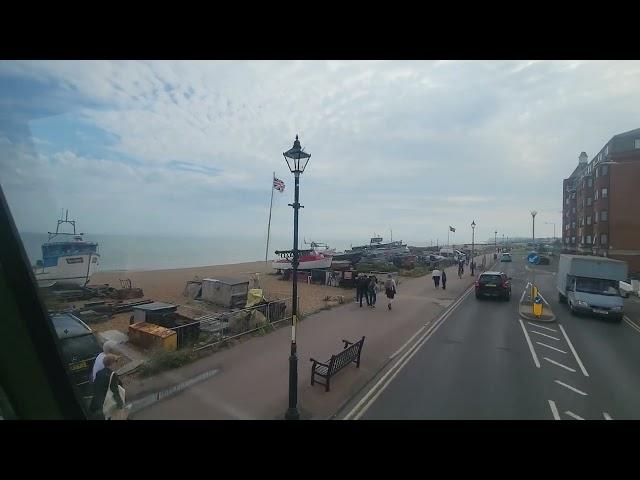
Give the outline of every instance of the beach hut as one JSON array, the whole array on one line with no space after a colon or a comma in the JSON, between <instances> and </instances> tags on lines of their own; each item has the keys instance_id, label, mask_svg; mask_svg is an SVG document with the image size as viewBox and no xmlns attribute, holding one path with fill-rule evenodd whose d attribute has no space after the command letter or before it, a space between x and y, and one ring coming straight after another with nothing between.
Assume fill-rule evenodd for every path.
<instances>
[{"instance_id":1,"label":"beach hut","mask_svg":"<svg viewBox=\"0 0 640 480\"><path fill-rule=\"evenodd\" d=\"M236 278L226 277L219 277L215 278L206 278L202 280L202 290L201 295L202 299L221 306L229 308L242 308L246 306L249 287L249 281Z\"/></svg>"},{"instance_id":2,"label":"beach hut","mask_svg":"<svg viewBox=\"0 0 640 480\"><path fill-rule=\"evenodd\" d=\"M145 304L133 307L134 317L134 324L145 322L158 324L162 324L161 319L167 315L176 313L178 305L161 302L153 302L151 303Z\"/></svg>"}]
</instances>

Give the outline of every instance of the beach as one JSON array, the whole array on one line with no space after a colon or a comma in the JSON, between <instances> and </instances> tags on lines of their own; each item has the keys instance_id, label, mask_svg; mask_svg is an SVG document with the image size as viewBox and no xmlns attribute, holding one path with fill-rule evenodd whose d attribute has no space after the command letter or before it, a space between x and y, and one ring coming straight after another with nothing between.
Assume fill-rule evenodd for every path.
<instances>
[{"instance_id":1,"label":"beach","mask_svg":"<svg viewBox=\"0 0 640 480\"><path fill-rule=\"evenodd\" d=\"M292 281L283 281L279 275L275 275L271 262L259 261L233 264L158 270L134 270L98 272L91 277L91 284L108 284L120 289L120 279L130 279L133 287L138 287L143 289L145 299L182 305L181 313L191 316L197 316L199 307L205 302L195 303L183 296L186 281L221 276L250 280L255 274L259 274L260 285L267 300L290 298L292 294ZM328 303L324 299L329 296L345 295L345 299L351 296L352 292L333 287L298 282L299 309L302 314L316 312ZM252 282L248 288L252 288Z\"/></svg>"}]
</instances>

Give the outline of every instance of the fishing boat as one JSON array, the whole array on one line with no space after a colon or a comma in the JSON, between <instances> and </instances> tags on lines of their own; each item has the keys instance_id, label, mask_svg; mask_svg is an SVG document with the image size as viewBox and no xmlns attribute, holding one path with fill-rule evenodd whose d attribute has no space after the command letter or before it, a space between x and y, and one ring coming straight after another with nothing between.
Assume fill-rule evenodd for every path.
<instances>
[{"instance_id":1,"label":"fishing boat","mask_svg":"<svg viewBox=\"0 0 640 480\"><path fill-rule=\"evenodd\" d=\"M300 250L299 264L298 269L301 270L321 269L330 268L332 261L332 256L323 253L315 250ZM272 265L275 270L285 270L292 269L291 259L282 259L273 261Z\"/></svg>"},{"instance_id":2,"label":"fishing boat","mask_svg":"<svg viewBox=\"0 0 640 480\"><path fill-rule=\"evenodd\" d=\"M383 243L383 237L371 237L369 245L365 245L352 247L350 251L344 253L360 253L363 257L376 258L388 257L399 254L409 253L408 246L401 241L394 241Z\"/></svg>"},{"instance_id":3,"label":"fishing boat","mask_svg":"<svg viewBox=\"0 0 640 480\"><path fill-rule=\"evenodd\" d=\"M33 268L34 273L39 287L47 288L56 285L64 285L84 287L89 283L91 275L95 273L99 266L100 256L97 243L83 240L83 233L76 233L76 221L68 219L68 209L65 218L57 220L56 232L48 232L48 241L42 245L42 260L38 260ZM71 225L74 233L62 232L61 226L67 224Z\"/></svg>"}]
</instances>

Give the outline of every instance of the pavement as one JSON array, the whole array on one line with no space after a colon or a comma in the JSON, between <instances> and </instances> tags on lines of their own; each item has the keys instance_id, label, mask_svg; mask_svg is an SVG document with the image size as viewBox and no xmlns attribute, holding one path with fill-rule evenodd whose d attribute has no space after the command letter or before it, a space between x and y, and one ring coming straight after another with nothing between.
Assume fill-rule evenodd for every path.
<instances>
[{"instance_id":1,"label":"pavement","mask_svg":"<svg viewBox=\"0 0 640 480\"><path fill-rule=\"evenodd\" d=\"M430 276L419 278L401 278L391 312L386 307L386 296L378 295L377 308L360 307L354 302L315 314L304 319L297 328L298 360L298 404L302 419L323 419L330 418L368 385L371 380L391 362L419 329L429 325L464 291L474 282L467 267L462 279L458 279L456 267L449 267L447 289L435 288ZM285 327L261 337L252 337L233 347L216 353L184 367L127 385L127 399L142 399L211 372L215 374L135 413L131 419L281 419L287 407L288 397L288 362L291 328ZM360 369L351 364L339 372L331 381L331 391L326 393L321 385L310 386L311 368L310 357L323 361L342 349L342 339L354 341L366 336L363 348Z\"/></svg>"},{"instance_id":2,"label":"pavement","mask_svg":"<svg viewBox=\"0 0 640 480\"><path fill-rule=\"evenodd\" d=\"M569 420L590 419L640 419L640 332L626 322L615 323L596 318L572 316L564 305L558 303L555 287L557 259L548 266L530 266L515 255L512 264L502 264L501 269L513 277L511 302L478 301L471 292L433 325L404 356L391 363L377 378L373 385L354 398L343 408L339 418L358 419L525 419ZM517 309L520 296L528 281L535 282L557 316L557 322L541 324L519 318ZM636 315L640 310L640 303L633 300L628 315Z\"/></svg>"}]
</instances>

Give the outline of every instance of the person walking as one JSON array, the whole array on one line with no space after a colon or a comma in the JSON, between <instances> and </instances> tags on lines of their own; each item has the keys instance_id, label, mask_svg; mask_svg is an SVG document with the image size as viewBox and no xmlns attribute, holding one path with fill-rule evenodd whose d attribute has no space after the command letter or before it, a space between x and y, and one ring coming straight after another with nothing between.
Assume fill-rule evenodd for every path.
<instances>
[{"instance_id":1,"label":"person walking","mask_svg":"<svg viewBox=\"0 0 640 480\"><path fill-rule=\"evenodd\" d=\"M444 268L443 268L441 273L442 289L445 290L446 290L446 286L447 278L446 273Z\"/></svg>"},{"instance_id":2,"label":"person walking","mask_svg":"<svg viewBox=\"0 0 640 480\"><path fill-rule=\"evenodd\" d=\"M97 420L109 420L126 416L124 399L121 395L121 391L124 392L121 381L114 370L117 358L114 354L106 354L103 361L104 367L97 372L95 381L93 383L93 396L89 408L91 418Z\"/></svg>"},{"instance_id":3,"label":"person walking","mask_svg":"<svg viewBox=\"0 0 640 480\"><path fill-rule=\"evenodd\" d=\"M373 275L369 277L368 291L369 297L369 305L373 308L375 308L375 306L377 299L377 283L378 285L377 278Z\"/></svg>"},{"instance_id":4,"label":"person walking","mask_svg":"<svg viewBox=\"0 0 640 480\"><path fill-rule=\"evenodd\" d=\"M363 274L361 274L358 279L358 282L359 302L361 308L362 304L363 296L366 300L367 306L370 306L370 302L368 288L368 278Z\"/></svg>"},{"instance_id":5,"label":"person walking","mask_svg":"<svg viewBox=\"0 0 640 480\"><path fill-rule=\"evenodd\" d=\"M396 292L396 283L391 274L388 274L385 283L385 291L388 301L388 309L391 311L392 307L391 305L395 296Z\"/></svg>"},{"instance_id":6,"label":"person walking","mask_svg":"<svg viewBox=\"0 0 640 480\"><path fill-rule=\"evenodd\" d=\"M434 282L435 288L438 288L439 286L440 278L441 274L440 270L436 267L432 272L432 278Z\"/></svg>"},{"instance_id":7,"label":"person walking","mask_svg":"<svg viewBox=\"0 0 640 480\"><path fill-rule=\"evenodd\" d=\"M459 278L463 278L462 277L464 273L464 263L462 262L461 261L458 267L458 274Z\"/></svg>"}]
</instances>

